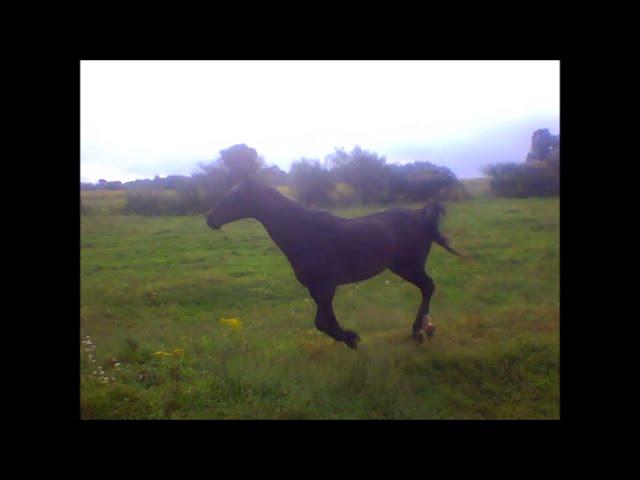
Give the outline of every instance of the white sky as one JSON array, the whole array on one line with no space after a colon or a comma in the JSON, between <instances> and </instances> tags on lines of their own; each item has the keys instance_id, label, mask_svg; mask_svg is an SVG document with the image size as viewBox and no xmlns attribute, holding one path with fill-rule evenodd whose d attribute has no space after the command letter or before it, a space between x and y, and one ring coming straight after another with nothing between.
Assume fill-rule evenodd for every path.
<instances>
[{"instance_id":1,"label":"white sky","mask_svg":"<svg viewBox=\"0 0 640 480\"><path fill-rule=\"evenodd\" d=\"M237 143L246 143L264 157L267 162L288 170L292 161L302 157L322 159L336 147L350 149L356 144L385 156L388 162L403 161L392 153L404 149L426 149L464 141L490 129L536 117L559 117L559 61L82 61L81 66L81 180L95 182L101 178L124 181L170 174L189 174L197 170L198 163L214 160L221 149ZM455 161L444 158L436 162L457 171Z\"/></svg>"}]
</instances>

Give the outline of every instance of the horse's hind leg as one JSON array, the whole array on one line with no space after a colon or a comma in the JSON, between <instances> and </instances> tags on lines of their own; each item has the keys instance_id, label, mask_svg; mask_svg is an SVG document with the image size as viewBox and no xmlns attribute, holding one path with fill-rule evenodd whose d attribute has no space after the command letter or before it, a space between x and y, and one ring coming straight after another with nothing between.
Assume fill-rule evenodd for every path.
<instances>
[{"instance_id":1,"label":"horse's hind leg","mask_svg":"<svg viewBox=\"0 0 640 480\"><path fill-rule=\"evenodd\" d=\"M422 301L418 310L415 321L413 325L413 336L417 341L422 341L422 331L425 331L428 337L432 337L436 327L426 323L429 313L429 307L431 298L435 290L435 285L431 277L426 274L422 265L402 268L394 268L392 271L407 281L415 285L421 290L422 296Z\"/></svg>"},{"instance_id":2,"label":"horse's hind leg","mask_svg":"<svg viewBox=\"0 0 640 480\"><path fill-rule=\"evenodd\" d=\"M360 338L355 332L348 330L343 330L339 325L333 311L332 304L336 288L335 286L315 286L308 289L317 306L317 311L315 321L315 325L317 329L337 340L343 342L353 349L357 349L357 344Z\"/></svg>"}]
</instances>

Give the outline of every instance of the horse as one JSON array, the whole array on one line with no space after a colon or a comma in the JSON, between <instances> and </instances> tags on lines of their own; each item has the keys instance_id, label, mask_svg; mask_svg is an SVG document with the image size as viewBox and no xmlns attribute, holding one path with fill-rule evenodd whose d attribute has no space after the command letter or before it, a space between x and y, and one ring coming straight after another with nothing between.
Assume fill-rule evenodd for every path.
<instances>
[{"instance_id":1,"label":"horse","mask_svg":"<svg viewBox=\"0 0 640 480\"><path fill-rule=\"evenodd\" d=\"M436 332L429 315L430 300L435 290L434 280L425 273L425 265L433 241L454 255L463 256L449 245L448 239L440 232L439 223L446 210L440 201L431 201L421 209L393 208L357 218L342 218L325 211L310 209L286 197L276 190L247 175L230 189L215 207L206 214L206 224L216 231L224 225L240 219L253 218L262 224L271 238L288 259L297 279L309 292L317 307L315 325L317 329L354 350L362 339L356 332L343 329L338 323L332 304L337 287L371 278L387 269L416 286L421 292L422 300L412 327L412 337L421 343L425 333L429 339Z\"/></svg>"}]
</instances>

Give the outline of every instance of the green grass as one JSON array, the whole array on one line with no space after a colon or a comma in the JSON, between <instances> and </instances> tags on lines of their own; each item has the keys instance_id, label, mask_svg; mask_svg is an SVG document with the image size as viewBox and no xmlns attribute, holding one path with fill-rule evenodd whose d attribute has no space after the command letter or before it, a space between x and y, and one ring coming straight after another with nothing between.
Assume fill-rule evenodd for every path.
<instances>
[{"instance_id":1,"label":"green grass","mask_svg":"<svg viewBox=\"0 0 640 480\"><path fill-rule=\"evenodd\" d=\"M148 217L107 214L81 216L81 333L96 344L93 358L81 347L81 409L83 418L116 419L245 419L249 418L314 419L516 419L559 418L559 207L557 199L479 199L448 203L449 214L442 228L456 248L475 257L473 261L462 261L434 245L426 268L438 286L431 303L432 318L438 329L434 339L418 347L408 338L420 299L417 289L389 272L369 280L339 288L334 305L341 326L357 331L363 340L356 352L316 331L313 325L315 309L307 291L296 280L287 261L258 222L244 219L215 232L207 228L203 216ZM220 323L221 318L239 317L244 328L235 331ZM344 216L360 215L376 209L355 208L336 212ZM172 352L179 347L184 355L154 356L154 351ZM105 383L100 376L114 378Z\"/></svg>"}]
</instances>

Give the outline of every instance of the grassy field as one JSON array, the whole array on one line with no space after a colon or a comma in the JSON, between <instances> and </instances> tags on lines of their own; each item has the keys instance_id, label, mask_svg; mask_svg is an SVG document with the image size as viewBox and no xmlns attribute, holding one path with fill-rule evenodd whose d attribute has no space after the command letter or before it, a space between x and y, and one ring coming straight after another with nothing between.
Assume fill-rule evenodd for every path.
<instances>
[{"instance_id":1,"label":"grassy field","mask_svg":"<svg viewBox=\"0 0 640 480\"><path fill-rule=\"evenodd\" d=\"M92 215L117 214L121 212L126 202L126 192L123 190L99 190L95 191L81 191L81 215Z\"/></svg>"},{"instance_id":2,"label":"grassy field","mask_svg":"<svg viewBox=\"0 0 640 480\"><path fill-rule=\"evenodd\" d=\"M334 307L342 327L358 331L363 340L356 352L316 331L313 324L315 308L305 289L297 283L288 263L259 223L244 219L215 232L207 228L203 216L149 217L119 215L114 203L124 201L115 192L111 200L90 191L81 200L93 214L81 216L81 413L87 419L518 419L559 418L559 205L557 199L506 200L481 198L448 204L449 215L442 227L456 248L476 258L465 262L434 245L426 268L438 286L431 303L432 318L438 329L433 340L417 347L408 337L420 299L417 289L389 272L367 281L338 288ZM376 208L339 210L339 216L358 216Z\"/></svg>"},{"instance_id":3,"label":"grassy field","mask_svg":"<svg viewBox=\"0 0 640 480\"><path fill-rule=\"evenodd\" d=\"M481 197L485 198L493 196L491 194L490 179L486 177L482 177L480 178L464 179L460 181L464 186L469 195L474 198Z\"/></svg>"}]
</instances>

